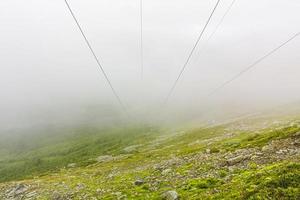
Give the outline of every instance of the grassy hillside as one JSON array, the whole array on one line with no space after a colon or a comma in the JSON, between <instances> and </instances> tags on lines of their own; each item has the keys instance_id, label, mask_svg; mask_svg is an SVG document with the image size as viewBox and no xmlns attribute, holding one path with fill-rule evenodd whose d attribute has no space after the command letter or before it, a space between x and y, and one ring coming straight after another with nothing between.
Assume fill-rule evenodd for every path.
<instances>
[{"instance_id":1,"label":"grassy hillside","mask_svg":"<svg viewBox=\"0 0 300 200\"><path fill-rule=\"evenodd\" d=\"M31 159L38 155L42 162L53 163L51 159L53 157L58 161L54 171L45 170L40 171L39 165L31 164L32 171L25 171L28 175L8 176L4 180L9 180L26 178L25 180L0 183L0 199L151 199L296 199L300 198L300 118L295 118L282 118L278 119L264 118L249 119L211 127L205 127L183 131L160 131L149 128L130 128L122 130L118 129L106 134L98 134L94 133L80 134L71 140L58 144L36 149L17 158L11 163L17 163L29 158ZM3 169L10 171L10 162L2 161ZM48 174L40 174L42 171ZM2 171L2 176L6 174ZM71 163L76 163L68 166Z\"/></svg>"},{"instance_id":2,"label":"grassy hillside","mask_svg":"<svg viewBox=\"0 0 300 200\"><path fill-rule=\"evenodd\" d=\"M0 151L3 155L0 160L0 182L28 178L52 171L56 171L61 168L66 166L71 163L76 163L76 166L85 166L95 162L96 157L103 154L111 154L113 155L121 153L122 149L130 145L141 143L143 143L154 136L157 131L149 127L134 127L112 128L105 129L89 128L84 127L71 130L70 129L66 130L67 134L52 133L44 134L34 134L25 136L7 141L8 145Z\"/></svg>"}]
</instances>

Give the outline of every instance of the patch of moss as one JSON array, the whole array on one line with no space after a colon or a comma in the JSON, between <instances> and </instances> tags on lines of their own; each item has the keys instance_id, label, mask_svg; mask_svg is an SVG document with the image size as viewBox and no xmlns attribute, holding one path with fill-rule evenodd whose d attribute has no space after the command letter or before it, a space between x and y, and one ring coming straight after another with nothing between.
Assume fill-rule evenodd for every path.
<instances>
[{"instance_id":1,"label":"patch of moss","mask_svg":"<svg viewBox=\"0 0 300 200\"><path fill-rule=\"evenodd\" d=\"M213 188L223 183L222 182L222 181L218 179L214 178L208 178L204 179L193 179L189 180L187 185L185 187L186 190L197 189L204 189Z\"/></svg>"},{"instance_id":2,"label":"patch of moss","mask_svg":"<svg viewBox=\"0 0 300 200\"><path fill-rule=\"evenodd\" d=\"M266 166L261 169L254 170L254 169L246 171L233 178L233 180L228 184L222 187L222 194L217 195L213 198L218 199L226 198L224 199L293 199L297 200L300 196L300 164L291 162L291 163L285 162L283 163Z\"/></svg>"}]
</instances>

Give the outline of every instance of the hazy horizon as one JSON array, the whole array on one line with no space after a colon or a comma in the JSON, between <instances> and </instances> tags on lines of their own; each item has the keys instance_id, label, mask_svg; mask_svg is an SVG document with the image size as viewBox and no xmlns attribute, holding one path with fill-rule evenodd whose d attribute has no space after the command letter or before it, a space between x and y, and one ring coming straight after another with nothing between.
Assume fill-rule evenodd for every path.
<instances>
[{"instance_id":1,"label":"hazy horizon","mask_svg":"<svg viewBox=\"0 0 300 200\"><path fill-rule=\"evenodd\" d=\"M254 68L210 97L206 97L211 91L267 53L300 31L300 2L295 0L284 1L280 0L272 0L236 1L232 8L211 40L207 42L208 38L220 21L224 13L232 1L228 0L221 1L191 60L167 106L163 102L178 74L207 19L216 1L179 0L153 1L143 1L144 75L142 81L140 75L140 34L139 1L79 0L68 0L118 94L127 106L128 113L140 121L151 122L161 118L167 120L201 119L206 115L212 119L223 113L239 114L267 109L273 106L300 101L300 59L299 55L300 37L298 37ZM127 118L120 108L105 80L89 51L63 0L31 0L27 1L13 0L0 1L0 22L1 26L0 49L0 99L0 130L40 124L77 122L82 119L86 122L96 120L107 122Z\"/></svg>"}]
</instances>

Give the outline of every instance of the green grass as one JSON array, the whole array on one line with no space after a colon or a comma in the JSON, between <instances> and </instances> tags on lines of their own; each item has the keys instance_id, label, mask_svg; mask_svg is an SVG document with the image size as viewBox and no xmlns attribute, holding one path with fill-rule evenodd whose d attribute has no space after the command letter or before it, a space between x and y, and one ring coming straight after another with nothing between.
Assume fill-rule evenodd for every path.
<instances>
[{"instance_id":1,"label":"green grass","mask_svg":"<svg viewBox=\"0 0 300 200\"><path fill-rule=\"evenodd\" d=\"M77 166L85 166L95 162L95 158L101 155L117 155L121 153L124 148L130 145L142 143L143 144L154 137L158 130L148 127L126 127L122 128L116 128L104 130L98 129L80 129L73 135L64 136L54 135L48 142L42 141L43 146L37 146L33 143L33 147L23 151L23 152L13 150L7 158L0 161L0 182L28 178L46 173L52 172L66 166L71 163L76 163ZM26 140L25 142L27 146L29 146ZM16 144L19 146L24 146L21 144Z\"/></svg>"},{"instance_id":2,"label":"green grass","mask_svg":"<svg viewBox=\"0 0 300 200\"><path fill-rule=\"evenodd\" d=\"M299 199L300 195L300 164L292 162L285 162L281 163L278 163L266 166L260 169L252 170L247 170L234 177L230 183L225 185L221 186L222 193L215 195L213 199L266 199Z\"/></svg>"},{"instance_id":3,"label":"green grass","mask_svg":"<svg viewBox=\"0 0 300 200\"><path fill-rule=\"evenodd\" d=\"M211 148L213 152L217 152L221 150L229 151L233 151L237 149L260 147L261 147L267 144L269 141L274 140L284 139L292 136L296 133L300 132L300 127L295 125L291 126L286 126L281 128L275 129L271 128L263 129L260 133L246 132L242 132L236 136L231 138L225 139L221 141L215 143Z\"/></svg>"},{"instance_id":4,"label":"green grass","mask_svg":"<svg viewBox=\"0 0 300 200\"><path fill-rule=\"evenodd\" d=\"M25 183L36 187L39 195L39 199L51 199L54 191L59 191L62 197L76 199L90 199L94 198L107 199L117 199L117 196L124 196L128 199L161 199L161 194L169 190L176 190L182 199L243 199L299 199L300 177L300 171L299 156L292 157L275 162L271 158L262 163L253 160L245 161L244 166L236 165L232 171L229 166L215 165L227 160L224 156L237 150L248 148L254 148L258 151L273 140L299 139L299 135L294 134L300 131L300 125L291 125L289 120L284 125L276 126L270 125L261 127L252 121L247 124L248 128L244 130L230 127L238 127L239 122L214 127L193 129L179 134L171 134L163 140L153 146L153 142L161 136L168 136L160 130L149 127L132 127L96 130L98 129L79 129L75 134L64 136L63 140L52 138L48 145L42 146L36 146L30 150L0 162L0 181L30 178ZM101 163L95 163L90 160L102 155L119 155L124 153L123 148L137 144L141 144L137 151L127 154L127 158ZM142 179L146 182L139 186L134 185L135 179ZM77 163L77 168L64 168L68 163ZM164 169L170 169L169 173L163 174ZM156 167L157 164L165 167L161 169ZM31 179L35 174L40 177ZM5 187L11 183L2 183ZM0 199L1 197L1 183L0 185ZM79 189L78 185L85 185ZM48 143L42 140L42 144ZM207 149L211 150L207 154ZM170 162L175 158L175 162Z\"/></svg>"}]
</instances>

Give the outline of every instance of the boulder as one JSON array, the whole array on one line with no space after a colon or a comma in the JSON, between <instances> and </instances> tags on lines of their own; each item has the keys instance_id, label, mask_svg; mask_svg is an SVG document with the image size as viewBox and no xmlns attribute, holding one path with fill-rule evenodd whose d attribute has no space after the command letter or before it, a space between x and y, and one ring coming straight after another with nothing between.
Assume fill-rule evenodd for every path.
<instances>
[{"instance_id":1,"label":"boulder","mask_svg":"<svg viewBox=\"0 0 300 200\"><path fill-rule=\"evenodd\" d=\"M137 179L134 183L134 185L139 186L143 184L144 184L144 180L140 179Z\"/></svg>"},{"instance_id":2,"label":"boulder","mask_svg":"<svg viewBox=\"0 0 300 200\"><path fill-rule=\"evenodd\" d=\"M177 192L175 191L168 191L162 194L162 199L167 200L179 200L179 196Z\"/></svg>"},{"instance_id":3,"label":"boulder","mask_svg":"<svg viewBox=\"0 0 300 200\"><path fill-rule=\"evenodd\" d=\"M230 166L235 165L247 159L249 157L245 156L240 155L240 156L235 157L231 158L226 161L227 165Z\"/></svg>"}]
</instances>

